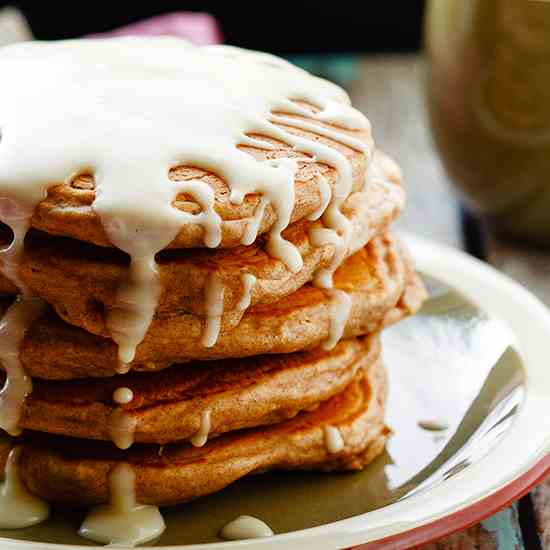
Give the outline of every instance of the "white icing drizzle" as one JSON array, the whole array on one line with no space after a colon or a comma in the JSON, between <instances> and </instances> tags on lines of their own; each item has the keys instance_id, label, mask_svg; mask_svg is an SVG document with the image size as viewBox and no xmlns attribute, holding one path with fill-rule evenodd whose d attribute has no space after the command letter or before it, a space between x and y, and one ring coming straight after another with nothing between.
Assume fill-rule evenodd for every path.
<instances>
[{"instance_id":1,"label":"white icing drizzle","mask_svg":"<svg viewBox=\"0 0 550 550\"><path fill-rule=\"evenodd\" d=\"M118 387L113 393L113 401L120 405L129 404L133 400L134 396L133 392L130 388L124 387Z\"/></svg>"},{"instance_id":2,"label":"white icing drizzle","mask_svg":"<svg viewBox=\"0 0 550 550\"><path fill-rule=\"evenodd\" d=\"M214 346L219 336L221 325L221 318L223 314L224 302L224 287L220 279L214 271L209 276L206 282L204 290L205 310L206 316L205 325L202 337L202 342L203 346L208 347Z\"/></svg>"},{"instance_id":3,"label":"white icing drizzle","mask_svg":"<svg viewBox=\"0 0 550 550\"><path fill-rule=\"evenodd\" d=\"M46 304L38 298L25 298L19 297L10 306L5 313L0 324L0 361L6 373L6 380L4 386L0 392L0 427L13 436L19 435L20 431L18 425L25 400L32 390L32 382L30 377L26 374L19 358L19 352L25 333L34 320L38 318L46 309Z\"/></svg>"},{"instance_id":4,"label":"white icing drizzle","mask_svg":"<svg viewBox=\"0 0 550 550\"><path fill-rule=\"evenodd\" d=\"M97 506L90 511L79 529L80 535L96 542L116 546L134 546L154 540L162 534L166 526L158 507L149 505L137 504L135 486L135 473L130 465L126 463L120 463L113 468L109 474L110 498L109 504Z\"/></svg>"},{"instance_id":5,"label":"white icing drizzle","mask_svg":"<svg viewBox=\"0 0 550 550\"><path fill-rule=\"evenodd\" d=\"M9 453L5 467L4 480L0 487L0 529L14 529L25 528L40 523L48 518L50 511L49 504L30 492L20 478L18 468L21 452L21 447L14 447Z\"/></svg>"},{"instance_id":6,"label":"white icing drizzle","mask_svg":"<svg viewBox=\"0 0 550 550\"><path fill-rule=\"evenodd\" d=\"M160 293L160 287L153 256L148 258L139 258L131 261L127 283L119 288L114 307L108 312L107 325L113 339L119 345L119 360L121 364L117 370L121 375L128 371L128 364L133 361L137 347L144 337L155 311Z\"/></svg>"},{"instance_id":7,"label":"white icing drizzle","mask_svg":"<svg viewBox=\"0 0 550 550\"><path fill-rule=\"evenodd\" d=\"M350 130L366 130L370 131L370 123L364 116L356 111L348 110L345 105L338 103L332 103L321 111L313 115L313 117L320 121L330 124L343 127Z\"/></svg>"},{"instance_id":8,"label":"white icing drizzle","mask_svg":"<svg viewBox=\"0 0 550 550\"><path fill-rule=\"evenodd\" d=\"M335 242L335 253L329 265L318 270L315 276L314 283L321 288L332 288L333 283L332 279L333 274L345 258L349 245L352 228L351 223L341 211L341 207L351 192L353 183L352 168L344 155L327 146L317 142L313 142L294 136L289 137L284 131L281 137L299 149L312 155L317 160L333 167L337 170L338 177L334 191L328 205L323 214L323 223L329 228L334 230L339 238ZM318 126L309 122L279 115L270 115L270 121L275 122L303 130L310 131L343 144L364 154L366 158L366 165L370 165L371 155L370 147L366 143L337 130ZM292 102L288 102L285 109L291 112L301 111ZM343 127L345 122L340 121Z\"/></svg>"},{"instance_id":9,"label":"white icing drizzle","mask_svg":"<svg viewBox=\"0 0 550 550\"><path fill-rule=\"evenodd\" d=\"M119 448L125 450L131 447L134 442L134 436L137 425L137 419L135 416L121 408L117 408L111 413L109 426L111 438L114 444Z\"/></svg>"},{"instance_id":10,"label":"white icing drizzle","mask_svg":"<svg viewBox=\"0 0 550 550\"><path fill-rule=\"evenodd\" d=\"M352 301L350 297L345 291L338 289L331 289L329 292L331 297L330 310L330 322L329 335L322 345L323 349L328 350L333 349L342 337L346 326L351 309Z\"/></svg>"},{"instance_id":11,"label":"white icing drizzle","mask_svg":"<svg viewBox=\"0 0 550 550\"><path fill-rule=\"evenodd\" d=\"M240 141L242 145L247 145L258 148L266 150L274 150L275 146L271 143L261 139L257 137L247 136L249 135L243 135Z\"/></svg>"},{"instance_id":12,"label":"white icing drizzle","mask_svg":"<svg viewBox=\"0 0 550 550\"><path fill-rule=\"evenodd\" d=\"M442 419L426 419L418 421L418 426L424 430L433 431L446 431L449 427L448 423Z\"/></svg>"},{"instance_id":13,"label":"white icing drizzle","mask_svg":"<svg viewBox=\"0 0 550 550\"><path fill-rule=\"evenodd\" d=\"M256 240L258 233L260 224L264 215L267 205L269 201L264 197L262 197L259 203L254 212L254 215L248 220L247 225L245 231L241 240L241 244L248 246L252 244Z\"/></svg>"},{"instance_id":14,"label":"white icing drizzle","mask_svg":"<svg viewBox=\"0 0 550 550\"><path fill-rule=\"evenodd\" d=\"M204 409L201 414L201 418L199 430L197 432L190 440L191 444L196 447L201 447L206 444L211 427L211 409Z\"/></svg>"},{"instance_id":15,"label":"white icing drizzle","mask_svg":"<svg viewBox=\"0 0 550 550\"><path fill-rule=\"evenodd\" d=\"M245 311L250 305L251 301L251 292L257 280L255 276L246 272L241 275L241 281L243 288L243 290L241 298L236 307L241 311Z\"/></svg>"},{"instance_id":16,"label":"white icing drizzle","mask_svg":"<svg viewBox=\"0 0 550 550\"><path fill-rule=\"evenodd\" d=\"M197 166L220 175L230 188L230 201L239 205L247 194L260 194L261 201L242 239L247 245L256 238L264 209L269 203L277 217L267 236L267 251L297 273L303 264L299 251L280 234L289 224L294 206L294 180L299 162L293 159L272 159L261 163L236 146L240 143L272 148L269 143L246 134L258 134L282 141L338 171L338 177L331 198L321 182L322 204L314 216L322 215L323 223L338 234L337 249L331 264L318 272L315 283L326 288L332 287L332 274L346 255L351 225L339 209L353 186L351 166L343 154L315 140L298 137L275 124L281 124L321 135L363 152L370 161L369 146L334 127L327 128L280 113L296 114L347 129L369 129L366 118L350 106L346 92L275 57L227 47L196 47L182 40L167 38L122 38L109 40L84 40L53 43L27 43L4 48L0 53L0 71L4 78L0 93L0 217L15 233L13 245L2 252L3 271L19 284L17 263L35 206L44 198L50 185L70 181L81 172L93 174L97 190L93 206L111 243L131 256L128 280L121 287L107 321L113 340L119 345L120 372L126 372L152 320L161 291L154 255L169 245L185 224L194 223L202 226L206 246L217 247L221 238L221 219L214 209L214 191L200 179L174 183L167 178L170 168L179 165ZM219 293L211 300L203 343L215 344L220 323ZM201 210L193 215L172 207L173 202L180 192L192 196ZM320 110L313 114L289 99L308 102Z\"/></svg>"},{"instance_id":17,"label":"white icing drizzle","mask_svg":"<svg viewBox=\"0 0 550 550\"><path fill-rule=\"evenodd\" d=\"M30 207L6 197L0 197L0 219L13 230L13 240L9 245L0 251L0 270L4 276L14 283L24 296L28 296L31 294L22 280L19 274L19 269L20 261L23 251L24 239L29 227L32 211L27 210ZM1 126L0 128L0 146L1 144Z\"/></svg>"},{"instance_id":18,"label":"white icing drizzle","mask_svg":"<svg viewBox=\"0 0 550 550\"><path fill-rule=\"evenodd\" d=\"M241 515L224 526L220 532L219 537L228 540L237 540L257 538L270 537L274 535L272 529L263 521L248 515Z\"/></svg>"},{"instance_id":19,"label":"white icing drizzle","mask_svg":"<svg viewBox=\"0 0 550 550\"><path fill-rule=\"evenodd\" d=\"M324 431L325 443L327 450L330 454L336 454L340 452L344 449L344 441L340 432L336 427L328 425L324 426Z\"/></svg>"},{"instance_id":20,"label":"white icing drizzle","mask_svg":"<svg viewBox=\"0 0 550 550\"><path fill-rule=\"evenodd\" d=\"M318 209L316 210L307 217L308 220L313 221L317 220L322 216L329 205L332 197L332 191L330 186L326 177L322 176L319 179L319 190L321 197L321 201Z\"/></svg>"},{"instance_id":21,"label":"white icing drizzle","mask_svg":"<svg viewBox=\"0 0 550 550\"><path fill-rule=\"evenodd\" d=\"M320 247L327 244L331 244L337 246L339 241L339 237L336 231L325 227L316 225L309 230L309 235L311 242L314 246Z\"/></svg>"}]
</instances>

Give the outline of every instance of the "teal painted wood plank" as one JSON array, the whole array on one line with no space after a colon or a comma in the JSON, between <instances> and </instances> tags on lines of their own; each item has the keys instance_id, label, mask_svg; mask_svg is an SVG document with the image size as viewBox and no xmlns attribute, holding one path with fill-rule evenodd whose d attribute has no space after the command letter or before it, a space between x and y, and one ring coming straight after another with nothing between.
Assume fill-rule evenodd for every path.
<instances>
[{"instance_id":1,"label":"teal painted wood plank","mask_svg":"<svg viewBox=\"0 0 550 550\"><path fill-rule=\"evenodd\" d=\"M517 507L514 505L492 516L486 520L465 530L450 535L432 543L419 547L414 550L527 550L524 545L519 525Z\"/></svg>"},{"instance_id":2,"label":"teal painted wood plank","mask_svg":"<svg viewBox=\"0 0 550 550\"><path fill-rule=\"evenodd\" d=\"M536 488L532 494L532 499L534 510L537 530L539 534L542 550L550 550L550 479L549 477Z\"/></svg>"},{"instance_id":3,"label":"teal painted wood plank","mask_svg":"<svg viewBox=\"0 0 550 550\"><path fill-rule=\"evenodd\" d=\"M519 521L517 502L514 505L501 511L482 522L483 528L493 535L496 541L498 550L524 550L524 546Z\"/></svg>"}]
</instances>

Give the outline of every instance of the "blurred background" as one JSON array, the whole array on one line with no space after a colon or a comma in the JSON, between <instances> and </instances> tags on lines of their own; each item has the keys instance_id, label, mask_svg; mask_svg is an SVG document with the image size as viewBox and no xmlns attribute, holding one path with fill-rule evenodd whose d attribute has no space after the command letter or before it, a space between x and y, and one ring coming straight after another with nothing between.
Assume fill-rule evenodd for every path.
<instances>
[{"instance_id":1,"label":"blurred background","mask_svg":"<svg viewBox=\"0 0 550 550\"><path fill-rule=\"evenodd\" d=\"M51 2L23 1L0 2L0 6L15 6L25 15L35 36L40 39L54 39L76 37L86 34L107 31L154 15L183 10L210 12L218 19L227 42L236 45L282 53L327 52L356 52L390 50L411 50L419 47L423 0L390 0L385 2L340 0L336 10L333 2L299 1L279 0L271 4L251 1L223 1L157 0L153 2Z\"/></svg>"}]
</instances>

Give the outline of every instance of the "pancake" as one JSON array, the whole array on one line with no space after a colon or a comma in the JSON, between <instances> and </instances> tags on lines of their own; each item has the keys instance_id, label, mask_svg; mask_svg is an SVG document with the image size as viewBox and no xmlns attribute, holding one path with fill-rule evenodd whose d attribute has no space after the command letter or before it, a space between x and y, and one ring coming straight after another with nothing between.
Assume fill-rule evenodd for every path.
<instances>
[{"instance_id":1,"label":"pancake","mask_svg":"<svg viewBox=\"0 0 550 550\"><path fill-rule=\"evenodd\" d=\"M0 273L0 296L10 296L14 295L18 293L17 287L8 279Z\"/></svg>"},{"instance_id":2,"label":"pancake","mask_svg":"<svg viewBox=\"0 0 550 550\"><path fill-rule=\"evenodd\" d=\"M153 375L133 373L103 380L77 380L68 382L36 380L32 392L26 400L19 426L26 429L88 439L112 440L112 415L120 408L113 400L113 393L117 388L124 387L133 390L133 401L120 407L137 423L132 439L137 442L164 444L180 440L188 440L200 430L203 412L209 413L209 438L235 430L280 422L294 416L300 411L313 407L342 391L359 373L363 372L380 357L380 344L378 334L361 339L342 340L332 351L325 351L320 348L307 352L283 355L260 356L244 359L192 364L184 370L175 366Z\"/></svg>"},{"instance_id":3,"label":"pancake","mask_svg":"<svg viewBox=\"0 0 550 550\"><path fill-rule=\"evenodd\" d=\"M325 402L314 411L302 413L290 420L267 427L251 429L224 435L210 441L203 448L195 448L186 443L169 444L161 449L154 445L136 445L128 451L118 451L111 444L53 436L42 436L27 431L19 440L22 448L19 465L19 476L32 492L53 503L85 506L105 502L109 499L108 472L121 461L131 464L136 475L136 494L138 502L145 504L168 505L188 501L217 491L246 475L276 469L358 470L364 467L383 451L385 443L390 433L383 420L386 385L385 370L377 361L367 376L350 384L344 391ZM343 449L333 453L328 452L324 429L330 425L340 432L343 442ZM6 452L12 443L5 441L0 457L5 459Z\"/></svg>"},{"instance_id":4,"label":"pancake","mask_svg":"<svg viewBox=\"0 0 550 550\"><path fill-rule=\"evenodd\" d=\"M247 306L272 303L292 293L311 280L317 270L327 266L334 256L335 248L333 244L314 246L309 235L311 230L322 226L321 222L310 222L303 220L288 227L282 235L300 250L304 265L298 273L292 273L284 263L270 256L266 251L266 238L260 236L252 246L241 246L231 249L200 249L165 252L156 256L162 291L154 318L163 322L184 312L205 317L205 293L208 282L214 274L224 287L222 330L229 330L238 324ZM108 313L116 304L118 290L128 278L129 257L117 249L104 249L77 241L33 234L27 238L24 259L20 273L23 281L31 291L55 307L58 314L67 322L104 337L111 336L107 325ZM371 180L363 192L351 194L342 210L352 224L351 251L361 249L374 236L383 232L400 212L404 201L404 195L400 185L400 171L390 159L378 152L374 161L379 164L382 178ZM256 277L251 291L247 293L243 280L244 275Z\"/></svg>"},{"instance_id":5,"label":"pancake","mask_svg":"<svg viewBox=\"0 0 550 550\"><path fill-rule=\"evenodd\" d=\"M267 353L288 353L317 347L331 335L332 306L333 302L329 293L308 284L282 300L272 304L250 308L236 328L220 335L215 345L210 348L199 345L203 323L198 317L186 314L161 322L153 322L147 335L138 348L135 359L130 365L131 370L157 370L182 362L252 356ZM346 260L335 274L335 288L345 291L351 299L351 308L343 333L345 339L376 331L418 310L425 296L425 292L421 282L414 272L410 258L402 249L396 237L389 234L374 239L364 248ZM26 332L20 351L20 359L27 373L34 377L50 379L66 379L114 375L118 366L117 348L112 340L100 337L63 322L53 312L34 321Z\"/></svg>"},{"instance_id":6,"label":"pancake","mask_svg":"<svg viewBox=\"0 0 550 550\"><path fill-rule=\"evenodd\" d=\"M104 534L114 518L128 520L146 504L167 506L214 493L244 476L272 470L360 470L382 452L390 433L384 422L387 377L381 361L379 330L419 310L426 293L408 254L388 228L404 205L400 169L374 146L369 120L352 106L346 91L272 56L224 46L202 48L171 38L109 40L83 40L13 46L0 52L5 84L2 89L3 161L0 176L0 217L11 245L0 248L0 271L19 289L0 325L5 374L0 409L0 426L14 437L0 436L0 465L5 464L6 487L20 487L4 495L9 526L28 524L19 517L18 500L29 502L27 490L55 504L86 506L110 502L112 506L90 513L102 541L120 542ZM47 516L47 505L34 499L44 513L28 520L33 524ZM156 518L155 534L165 527L158 510L149 510ZM14 287L0 280L0 294L10 295ZM145 528L141 519L126 527ZM85 521L80 534L91 536Z\"/></svg>"},{"instance_id":7,"label":"pancake","mask_svg":"<svg viewBox=\"0 0 550 550\"><path fill-rule=\"evenodd\" d=\"M51 182L47 195L35 208L31 221L32 227L54 235L65 236L107 247L113 246L106 234L99 217L92 207L96 195L93 174L81 174L66 182ZM290 145L264 135L248 134L270 144L275 148L267 150L247 145L239 145L240 149L260 162L277 159L299 159L299 168L295 177L295 201L290 223L304 218L318 210L323 204L323 194L320 188L320 180L325 180L333 188L337 178L337 171L333 168L312 160L311 156L297 151ZM214 173L192 166L176 166L169 171L169 180L175 183L190 180L199 180L214 191L215 199L214 209L222 219L221 229L222 233L220 247L233 247L240 244L250 220L254 215L260 203L261 197L257 192L246 196L241 205L230 202L230 187ZM310 131L300 130L289 125L274 123L276 127L283 128L288 134L306 138L312 142L321 143L342 154L350 164L353 177L353 191L359 191L364 185L366 162L363 154L341 143ZM169 247L177 248L204 247L204 235L202 225L192 223L184 225ZM184 212L197 213L201 208L190 195L180 194L174 202L174 207ZM276 221L277 215L272 206L268 204L259 223L259 234L267 233ZM347 130L337 127L338 134L351 136L372 147L370 130ZM285 118L292 120L303 120L310 126L330 129L335 127L308 117L285 113ZM317 108L302 102L295 102L313 113L318 112Z\"/></svg>"}]
</instances>

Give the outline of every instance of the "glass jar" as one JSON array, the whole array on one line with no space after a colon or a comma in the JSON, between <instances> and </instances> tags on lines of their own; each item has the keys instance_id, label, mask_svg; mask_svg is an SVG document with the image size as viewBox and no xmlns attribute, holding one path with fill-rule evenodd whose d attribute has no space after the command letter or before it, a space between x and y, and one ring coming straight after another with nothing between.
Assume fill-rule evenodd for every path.
<instances>
[{"instance_id":1,"label":"glass jar","mask_svg":"<svg viewBox=\"0 0 550 550\"><path fill-rule=\"evenodd\" d=\"M466 204L489 219L499 232L550 247L550 2L543 0L431 0L428 4L425 22L425 41L429 67L427 89L429 109L434 138L450 177L460 190Z\"/></svg>"}]
</instances>

